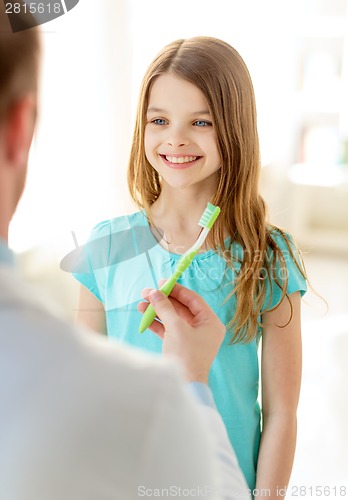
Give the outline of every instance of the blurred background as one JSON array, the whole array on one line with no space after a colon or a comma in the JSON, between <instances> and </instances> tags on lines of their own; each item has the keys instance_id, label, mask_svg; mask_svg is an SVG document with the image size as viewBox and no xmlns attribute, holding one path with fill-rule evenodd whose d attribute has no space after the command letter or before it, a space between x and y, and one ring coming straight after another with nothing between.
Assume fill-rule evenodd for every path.
<instances>
[{"instance_id":1,"label":"blurred background","mask_svg":"<svg viewBox=\"0 0 348 500\"><path fill-rule=\"evenodd\" d=\"M41 82L41 106L38 127L31 153L27 189L11 225L10 244L18 254L18 260L24 274L34 285L57 302L68 320L72 320L76 310L77 285L71 276L60 271L59 263L66 254L84 241L93 225L104 219L136 211L129 197L126 184L126 171L139 88L143 74L154 56L167 43L175 39L201 35L216 36L233 45L244 58L252 77L256 94L262 161L261 190L269 206L271 221L292 232L302 251L313 290L305 296L303 307L303 384L299 409L299 435L294 470L287 498L324 496L328 498L348 498L348 362L348 19L347 0L216 0L176 0L170 3L157 0L82 0L70 13L43 26L44 61ZM327 307L317 294L326 299Z\"/></svg>"}]
</instances>

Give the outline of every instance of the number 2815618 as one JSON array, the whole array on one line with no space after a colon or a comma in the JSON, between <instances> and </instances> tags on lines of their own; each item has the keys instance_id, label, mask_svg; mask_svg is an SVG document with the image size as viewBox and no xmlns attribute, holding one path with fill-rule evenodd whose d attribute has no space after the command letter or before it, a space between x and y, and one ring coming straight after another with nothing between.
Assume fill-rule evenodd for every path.
<instances>
[{"instance_id":1,"label":"number 2815618","mask_svg":"<svg viewBox=\"0 0 348 500\"><path fill-rule=\"evenodd\" d=\"M22 13L39 14L50 14L52 13L57 14L61 13L62 9L61 3L55 2L45 4L43 3L39 3L33 2L28 4L24 2L22 3L16 2L18 3L6 3L5 7L6 9L6 14L18 14Z\"/></svg>"}]
</instances>

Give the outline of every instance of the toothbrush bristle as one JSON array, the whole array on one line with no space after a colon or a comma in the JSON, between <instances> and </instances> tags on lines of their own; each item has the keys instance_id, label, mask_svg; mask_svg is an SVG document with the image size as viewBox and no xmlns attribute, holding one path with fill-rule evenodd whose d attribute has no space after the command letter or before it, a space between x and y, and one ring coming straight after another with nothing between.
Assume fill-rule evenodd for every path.
<instances>
[{"instance_id":1,"label":"toothbrush bristle","mask_svg":"<svg viewBox=\"0 0 348 500\"><path fill-rule=\"evenodd\" d=\"M221 210L218 206L215 206L208 202L207 206L198 223L201 227L211 229L216 220L219 215Z\"/></svg>"}]
</instances>

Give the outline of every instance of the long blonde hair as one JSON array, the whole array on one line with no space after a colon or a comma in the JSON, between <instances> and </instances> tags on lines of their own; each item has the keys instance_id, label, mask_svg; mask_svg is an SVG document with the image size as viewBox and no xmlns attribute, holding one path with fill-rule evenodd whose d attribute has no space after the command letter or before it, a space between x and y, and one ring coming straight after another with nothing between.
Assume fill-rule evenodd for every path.
<instances>
[{"instance_id":1,"label":"long blonde hair","mask_svg":"<svg viewBox=\"0 0 348 500\"><path fill-rule=\"evenodd\" d=\"M259 324L259 317L266 298L266 286L265 271L270 282L275 281L282 291L282 300L286 295L288 277L280 282L275 273L275 264L279 262L282 269L286 267L283 254L271 234L277 231L285 238L290 254L294 257L288 238L284 232L267 223L266 205L258 190L260 171L260 157L254 92L249 72L239 53L226 42L210 37L196 37L177 40L164 47L150 65L144 77L141 88L134 134L128 169L128 183L132 199L149 214L150 208L161 192L161 183L159 175L145 157L144 136L149 96L155 78L165 73L171 73L195 85L205 96L216 132L218 148L223 165L219 170L216 192L210 202L221 207L221 214L210 234L210 243L226 260L228 265L234 269L238 258L225 249L224 236L228 232L232 241L242 246L243 254L232 291L226 300L236 295L236 312L227 327L233 329L232 342L249 342L255 338Z\"/></svg>"}]
</instances>

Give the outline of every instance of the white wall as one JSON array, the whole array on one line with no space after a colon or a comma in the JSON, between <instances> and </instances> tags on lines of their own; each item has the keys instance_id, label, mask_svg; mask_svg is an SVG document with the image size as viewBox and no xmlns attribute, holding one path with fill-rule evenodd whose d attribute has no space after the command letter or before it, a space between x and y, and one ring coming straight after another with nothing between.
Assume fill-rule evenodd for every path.
<instances>
[{"instance_id":1,"label":"white wall","mask_svg":"<svg viewBox=\"0 0 348 500\"><path fill-rule=\"evenodd\" d=\"M131 133L130 107L131 53L128 6L128 2L81 0L77 7L66 15L42 27L42 36L44 53L42 73L39 120L30 160L27 188L11 227L10 238L11 246L18 251L26 250L38 245L62 245L66 239L72 244L71 231L83 234L98 221L126 209L124 205L125 183L124 178Z\"/></svg>"}]
</instances>

